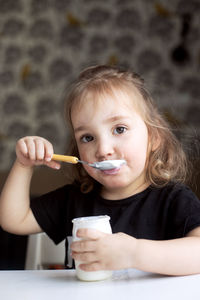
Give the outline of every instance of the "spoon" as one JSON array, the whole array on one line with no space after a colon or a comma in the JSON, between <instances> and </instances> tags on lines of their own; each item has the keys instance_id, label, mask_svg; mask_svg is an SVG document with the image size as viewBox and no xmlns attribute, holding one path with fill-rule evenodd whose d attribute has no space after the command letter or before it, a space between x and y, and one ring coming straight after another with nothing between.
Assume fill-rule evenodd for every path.
<instances>
[{"instance_id":1,"label":"spoon","mask_svg":"<svg viewBox=\"0 0 200 300\"><path fill-rule=\"evenodd\" d=\"M98 162L90 163L89 163L85 161L80 160L76 157L72 156L61 155L55 154L52 156L52 160L61 161L69 163L75 164L79 163L86 164L94 168L101 170L109 170L118 168L123 165L127 163L126 162L125 160L107 160Z\"/></svg>"}]
</instances>

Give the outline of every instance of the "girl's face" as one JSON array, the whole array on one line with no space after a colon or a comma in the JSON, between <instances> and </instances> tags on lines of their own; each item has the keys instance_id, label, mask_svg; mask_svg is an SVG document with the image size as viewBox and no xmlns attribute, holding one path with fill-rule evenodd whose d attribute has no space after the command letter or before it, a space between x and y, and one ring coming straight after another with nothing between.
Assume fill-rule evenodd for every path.
<instances>
[{"instance_id":1,"label":"girl's face","mask_svg":"<svg viewBox=\"0 0 200 300\"><path fill-rule=\"evenodd\" d=\"M73 108L71 116L75 137L79 151L80 159L89 162L108 160L125 159L127 163L120 168L107 171L101 171L85 165L83 166L89 175L102 184L102 197L113 200L128 197L145 189L148 185L145 181L145 167L148 143L148 130L143 120L134 108L133 101L127 93L117 92L112 95L107 94L106 96L102 96L95 100L91 98L87 99L81 106ZM140 97L136 93L135 97Z\"/></svg>"}]
</instances>

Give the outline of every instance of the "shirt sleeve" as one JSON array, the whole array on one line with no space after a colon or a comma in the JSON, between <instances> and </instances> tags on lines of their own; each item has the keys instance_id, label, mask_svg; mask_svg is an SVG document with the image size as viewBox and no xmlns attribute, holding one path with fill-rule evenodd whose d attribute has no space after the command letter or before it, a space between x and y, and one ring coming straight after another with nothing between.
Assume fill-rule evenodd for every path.
<instances>
[{"instance_id":1,"label":"shirt sleeve","mask_svg":"<svg viewBox=\"0 0 200 300\"><path fill-rule=\"evenodd\" d=\"M67 227L70 226L69 222L67 223L68 216L70 208L69 207L69 198L67 186L66 186L53 191L39 197L32 199L30 205L34 216L36 220L44 232L57 244L63 240L66 236Z\"/></svg>"},{"instance_id":2,"label":"shirt sleeve","mask_svg":"<svg viewBox=\"0 0 200 300\"><path fill-rule=\"evenodd\" d=\"M200 226L200 201L194 193L186 186L182 186L181 188L175 188L171 203L170 212L170 217L172 225L172 227L174 231L173 236L174 234L174 238L184 237L185 236L192 230L199 226Z\"/></svg>"}]
</instances>

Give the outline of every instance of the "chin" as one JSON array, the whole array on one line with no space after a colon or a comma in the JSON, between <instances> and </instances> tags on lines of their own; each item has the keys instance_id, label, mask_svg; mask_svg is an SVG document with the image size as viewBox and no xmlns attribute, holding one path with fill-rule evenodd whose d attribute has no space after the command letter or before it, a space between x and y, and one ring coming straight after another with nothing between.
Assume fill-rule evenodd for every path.
<instances>
[{"instance_id":1,"label":"chin","mask_svg":"<svg viewBox=\"0 0 200 300\"><path fill-rule=\"evenodd\" d=\"M110 180L108 184L108 181L107 183L103 182L105 183L101 183L106 187L112 189L126 188L129 184L126 182L121 181L117 180Z\"/></svg>"}]
</instances>

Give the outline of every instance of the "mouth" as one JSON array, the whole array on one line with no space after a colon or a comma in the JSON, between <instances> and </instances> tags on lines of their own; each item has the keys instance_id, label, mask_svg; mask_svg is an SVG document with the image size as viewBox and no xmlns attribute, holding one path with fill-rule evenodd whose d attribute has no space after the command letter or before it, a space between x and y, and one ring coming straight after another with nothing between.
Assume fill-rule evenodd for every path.
<instances>
[{"instance_id":1,"label":"mouth","mask_svg":"<svg viewBox=\"0 0 200 300\"><path fill-rule=\"evenodd\" d=\"M103 173L107 175L114 175L118 173L119 172L121 168L117 167L119 168L108 169L110 170L106 170L100 171Z\"/></svg>"}]
</instances>

